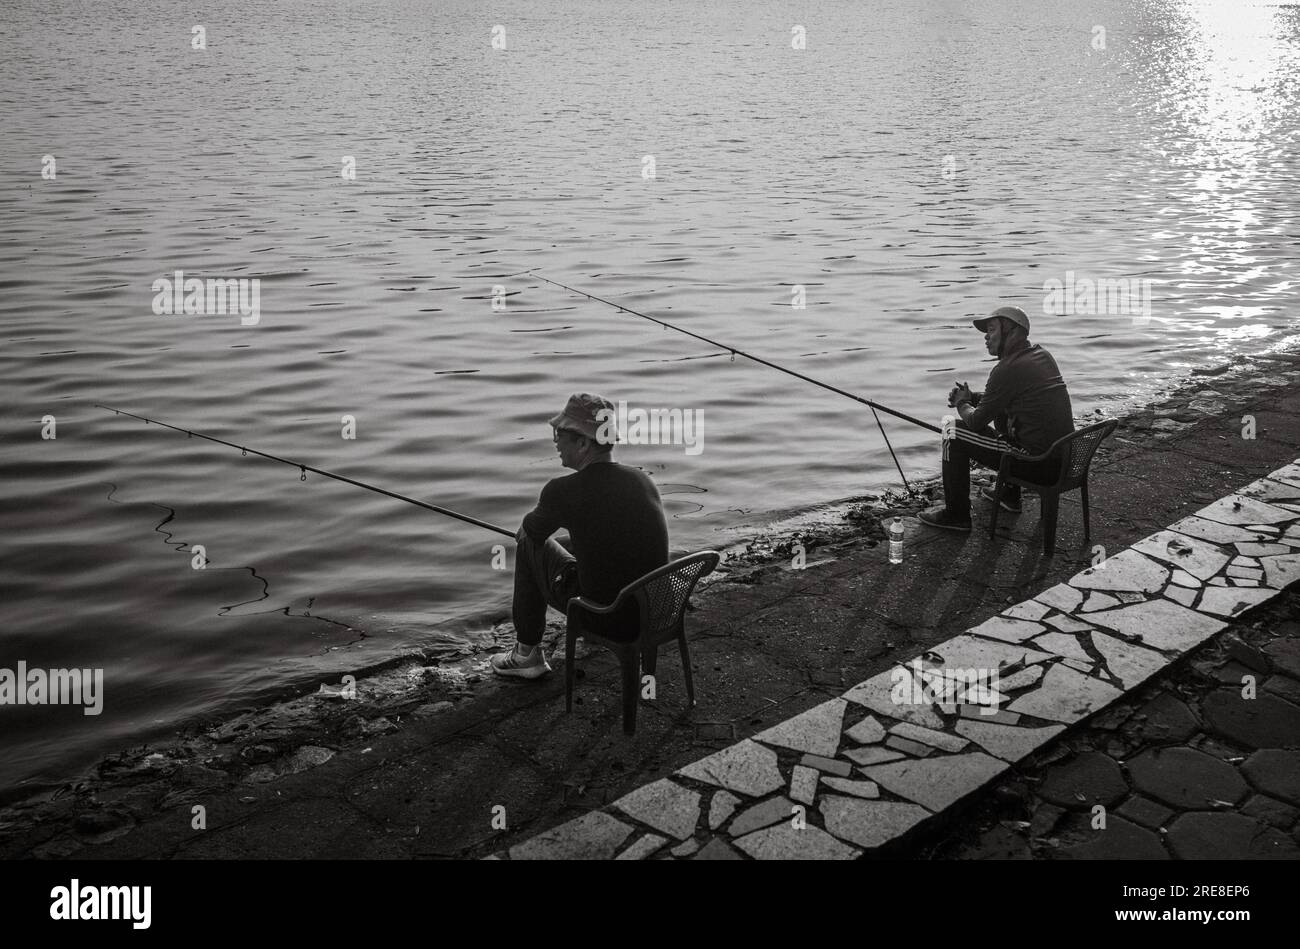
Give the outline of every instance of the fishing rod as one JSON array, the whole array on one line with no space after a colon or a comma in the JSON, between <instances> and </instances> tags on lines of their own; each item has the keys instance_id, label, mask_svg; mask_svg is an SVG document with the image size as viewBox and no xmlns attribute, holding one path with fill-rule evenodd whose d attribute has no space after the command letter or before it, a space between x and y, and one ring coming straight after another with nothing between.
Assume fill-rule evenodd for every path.
<instances>
[{"instance_id":1,"label":"fishing rod","mask_svg":"<svg viewBox=\"0 0 1300 949\"><path fill-rule=\"evenodd\" d=\"M246 454L251 453L267 459L299 468L302 474L301 480L306 480L306 473L310 472L349 484L435 512L513 538L517 533L496 525L440 506L427 503L331 472L254 449L242 446L195 431L188 430L153 419L101 404L95 405L100 408L186 434L191 437L198 437L232 448L237 448Z\"/></svg>"},{"instance_id":2,"label":"fishing rod","mask_svg":"<svg viewBox=\"0 0 1300 949\"><path fill-rule=\"evenodd\" d=\"M932 424L803 374L789 368L736 348L730 345L693 332L674 324L635 310L551 279L533 270L528 273L554 285L663 326L750 360L851 399L871 408L881 433L907 490L912 491L876 411L877 409L921 427L942 435L942 429Z\"/></svg>"}]
</instances>

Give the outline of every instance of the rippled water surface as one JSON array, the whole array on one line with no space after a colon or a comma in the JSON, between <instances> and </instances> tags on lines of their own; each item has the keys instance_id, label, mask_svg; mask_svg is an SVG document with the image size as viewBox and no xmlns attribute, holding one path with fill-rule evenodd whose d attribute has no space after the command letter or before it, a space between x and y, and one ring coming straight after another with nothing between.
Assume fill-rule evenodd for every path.
<instances>
[{"instance_id":1,"label":"rippled water surface","mask_svg":"<svg viewBox=\"0 0 1300 949\"><path fill-rule=\"evenodd\" d=\"M0 666L104 668L105 712L93 719L72 708L4 708L0 782L63 779L98 755L196 715L228 710L286 685L311 685L416 648L447 655L486 648L490 621L508 606L509 573L491 569L494 535L385 498L94 409L98 401L252 445L514 528L558 465L545 420L577 388L638 404L703 410L705 450L630 445L619 452L660 483L676 548L702 547L743 517L857 494L897 479L869 413L856 404L537 280L537 270L937 422L955 377L981 382L989 367L969 319L1005 301L1023 304L1066 375L1078 413L1116 410L1205 363L1278 345L1295 332L1300 6L1250 2L1064 2L702 3L287 0L198 4L10 0L0 12L0 511ZM237 315L155 315L151 283L178 270L192 276L260 278L260 322L244 327ZM1150 315L1043 315L1044 280L1075 277L1151 280ZM894 421L888 427L909 475L938 469L933 436ZM191 570L192 544L205 547L208 569ZM207 50L190 48L193 26L205 27ZM342 416L356 417L357 438L341 438ZM806 28L806 50L790 48L794 25ZM41 438L43 417L55 416L57 439Z\"/></svg>"}]
</instances>

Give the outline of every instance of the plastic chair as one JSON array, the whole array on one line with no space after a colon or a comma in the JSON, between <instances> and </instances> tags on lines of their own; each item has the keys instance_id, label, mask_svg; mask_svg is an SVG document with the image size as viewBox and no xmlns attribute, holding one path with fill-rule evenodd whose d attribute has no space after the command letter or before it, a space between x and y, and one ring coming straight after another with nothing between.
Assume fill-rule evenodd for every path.
<instances>
[{"instance_id":1,"label":"plastic chair","mask_svg":"<svg viewBox=\"0 0 1300 949\"><path fill-rule=\"evenodd\" d=\"M1050 556L1054 553L1060 494L1078 488L1081 492L1085 543L1090 537L1090 524L1088 486L1088 476L1091 462L1098 447L1117 427L1117 420L1107 419L1078 430L1057 440L1043 453L1031 456L1008 453L1002 456L995 492L996 496L989 532L990 539L995 536L1004 489L1007 484L1013 484L1038 492L1041 498L1041 515L1044 525L1044 553ZM1061 459L1060 474L1055 484L1039 484L1011 474L1012 464L1045 461L1054 457Z\"/></svg>"},{"instance_id":2,"label":"plastic chair","mask_svg":"<svg viewBox=\"0 0 1300 949\"><path fill-rule=\"evenodd\" d=\"M692 675L684 626L684 613L689 596L698 582L716 568L722 556L714 551L703 551L686 556L656 569L625 586L611 604L602 605L583 597L573 597L567 604L566 657L566 712L572 712L575 641L578 635L608 647L619 659L622 674L623 730L628 735L635 734L635 721L641 686L639 674L643 655L645 671L653 676L656 667L658 646L676 639L680 647L689 706L695 705ZM615 639L592 632L582 623L585 614L605 615L618 611L631 598L639 606L639 631L625 639Z\"/></svg>"}]
</instances>

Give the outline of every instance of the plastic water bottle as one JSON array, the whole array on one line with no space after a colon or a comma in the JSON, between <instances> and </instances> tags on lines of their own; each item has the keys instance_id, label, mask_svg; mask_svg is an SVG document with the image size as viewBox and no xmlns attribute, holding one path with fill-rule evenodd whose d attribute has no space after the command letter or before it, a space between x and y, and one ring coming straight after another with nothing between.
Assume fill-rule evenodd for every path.
<instances>
[{"instance_id":1,"label":"plastic water bottle","mask_svg":"<svg viewBox=\"0 0 1300 949\"><path fill-rule=\"evenodd\" d=\"M898 564L903 561L902 551L904 532L901 517L896 516L889 528L889 563Z\"/></svg>"}]
</instances>

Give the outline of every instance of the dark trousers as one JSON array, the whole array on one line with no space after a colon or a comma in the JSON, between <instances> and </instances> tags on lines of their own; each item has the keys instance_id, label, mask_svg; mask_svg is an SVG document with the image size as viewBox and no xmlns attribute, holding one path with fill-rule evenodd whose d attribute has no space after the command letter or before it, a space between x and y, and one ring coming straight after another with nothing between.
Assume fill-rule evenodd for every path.
<instances>
[{"instance_id":1,"label":"dark trousers","mask_svg":"<svg viewBox=\"0 0 1300 949\"><path fill-rule=\"evenodd\" d=\"M573 555L554 539L549 539L543 544L538 544L521 531L517 538L512 617L519 644L533 646L540 643L545 627L546 610L549 605L562 613L566 611L569 599L579 594L577 562Z\"/></svg>"},{"instance_id":2,"label":"dark trousers","mask_svg":"<svg viewBox=\"0 0 1300 949\"><path fill-rule=\"evenodd\" d=\"M1010 452L1013 456L1023 454L1005 441L1006 423L1004 415L995 420L997 431L988 428L974 433L960 420L956 421L956 432L952 438L945 440L942 470L946 510L958 518L968 518L970 513L970 465L972 461L995 471L999 469L1004 455ZM1059 459L1050 459L1046 461L1032 463L1014 462L1009 474L1039 483L1054 483L1059 473ZM1002 498L1009 503L1019 503L1021 490L1019 486L1007 484ZM963 433L971 433L979 437L980 441L971 441L963 437ZM991 446L990 441L997 441L1002 447Z\"/></svg>"}]
</instances>

